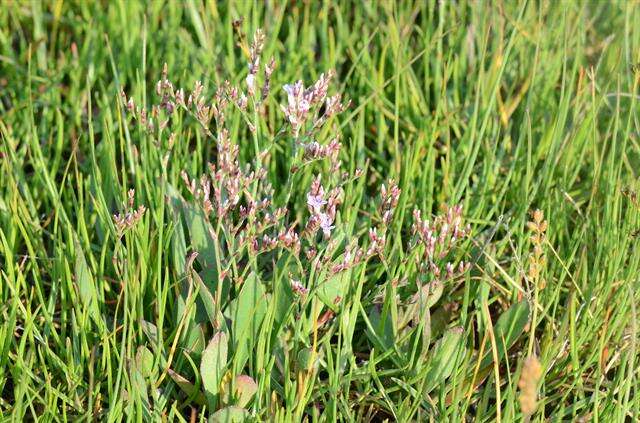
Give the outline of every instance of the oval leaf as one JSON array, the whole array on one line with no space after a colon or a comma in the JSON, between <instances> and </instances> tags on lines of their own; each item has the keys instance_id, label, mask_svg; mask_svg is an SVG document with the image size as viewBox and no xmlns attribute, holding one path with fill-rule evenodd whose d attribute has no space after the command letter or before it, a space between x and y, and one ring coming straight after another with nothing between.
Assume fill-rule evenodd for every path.
<instances>
[{"instance_id":1,"label":"oval leaf","mask_svg":"<svg viewBox=\"0 0 640 423\"><path fill-rule=\"evenodd\" d=\"M147 378L152 376L154 369L154 357L152 353L149 349L144 346L139 346L137 350L135 359L136 361L136 366L143 376Z\"/></svg>"},{"instance_id":2,"label":"oval leaf","mask_svg":"<svg viewBox=\"0 0 640 423\"><path fill-rule=\"evenodd\" d=\"M231 406L232 407L227 407L217 411L217 412L210 416L208 420L209 423L241 423L247 420L250 416L249 412L241 407Z\"/></svg>"},{"instance_id":3,"label":"oval leaf","mask_svg":"<svg viewBox=\"0 0 640 423\"><path fill-rule=\"evenodd\" d=\"M231 332L235 351L234 364L235 372L238 373L242 370L255 343L258 338L260 327L267 311L267 306L266 293L259 279L255 274L251 273L243 283L241 290L237 298L229 305L227 314L231 320Z\"/></svg>"},{"instance_id":4,"label":"oval leaf","mask_svg":"<svg viewBox=\"0 0 640 423\"><path fill-rule=\"evenodd\" d=\"M223 403L228 404L235 400L237 401L237 405L241 407L246 407L257 391L257 384L252 378L246 375L239 375L235 377L233 387L233 395L231 395L230 379L226 384L222 390Z\"/></svg>"},{"instance_id":5,"label":"oval leaf","mask_svg":"<svg viewBox=\"0 0 640 423\"><path fill-rule=\"evenodd\" d=\"M425 393L428 393L444 381L451 375L458 357L458 354L461 349L463 337L463 331L461 327L457 327L449 330L443 336L436 344L430 355L429 362L430 369L426 377Z\"/></svg>"},{"instance_id":6,"label":"oval leaf","mask_svg":"<svg viewBox=\"0 0 640 423\"><path fill-rule=\"evenodd\" d=\"M210 403L215 401L220 389L220 384L227 362L227 355L228 343L226 334L223 332L217 332L207 346L202 355L200 370L204 388Z\"/></svg>"},{"instance_id":7,"label":"oval leaf","mask_svg":"<svg viewBox=\"0 0 640 423\"><path fill-rule=\"evenodd\" d=\"M507 351L517 340L521 335L529 320L530 307L527 301L523 300L513 305L500 316L494 327L494 333L497 346L497 350L498 360L501 361ZM491 351L487 351L481 363L481 368L490 365L493 361L493 355Z\"/></svg>"},{"instance_id":8,"label":"oval leaf","mask_svg":"<svg viewBox=\"0 0 640 423\"><path fill-rule=\"evenodd\" d=\"M88 265L78 240L74 238L74 245L76 254L75 269L75 277L80 299L82 304L88 312L89 315L96 324L101 325L102 321L98 305L98 296L95 284Z\"/></svg>"}]
</instances>

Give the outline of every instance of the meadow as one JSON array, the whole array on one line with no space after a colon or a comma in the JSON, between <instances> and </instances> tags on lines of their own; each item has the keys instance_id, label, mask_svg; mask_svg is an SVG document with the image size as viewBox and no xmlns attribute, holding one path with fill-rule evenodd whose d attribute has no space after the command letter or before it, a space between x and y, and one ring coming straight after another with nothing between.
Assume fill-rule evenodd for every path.
<instances>
[{"instance_id":1,"label":"meadow","mask_svg":"<svg viewBox=\"0 0 640 423\"><path fill-rule=\"evenodd\" d=\"M232 1L41 1L0 0L0 421L276 421L628 422L640 420L640 197L640 4L636 1Z\"/></svg>"}]
</instances>

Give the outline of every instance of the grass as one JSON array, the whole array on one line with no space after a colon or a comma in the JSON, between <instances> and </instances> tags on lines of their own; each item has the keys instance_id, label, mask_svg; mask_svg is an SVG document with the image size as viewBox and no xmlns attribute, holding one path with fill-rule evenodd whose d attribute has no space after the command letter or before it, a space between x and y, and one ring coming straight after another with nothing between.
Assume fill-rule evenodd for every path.
<instances>
[{"instance_id":1,"label":"grass","mask_svg":"<svg viewBox=\"0 0 640 423\"><path fill-rule=\"evenodd\" d=\"M640 9L637 2L340 2L133 2L15 1L0 4L0 414L3 420L203 421L220 408L256 420L291 421L516 421L637 421L640 417L638 324L640 247L639 118ZM337 176L322 160L305 166L292 176L288 169L300 159L279 105L287 102L282 86L300 79L309 85L330 68L337 71L330 93L340 92L353 103L317 135L321 142L340 134L342 170L349 172L333 233L346 239L335 250L318 236L319 254L339 254L350 239L369 246L368 229L381 223L377 208L381 184L393 178L401 190L383 253L355 266L328 285L312 265L283 250L258 255L224 256L235 237L203 217L180 172L196 179L218 155L216 143L189 113L181 111L166 131L145 131L128 116L120 91L146 107L159 101L154 88L165 62L174 85L190 89L200 79L208 99L225 79L244 87L248 56L238 44L249 42L259 26L266 34L263 61L275 57L272 91L254 135L244 124L259 116L232 110L226 120L241 162L257 164L258 150L277 200L291 209L285 220L302 228L308 215L305 198L314 174L335 185ZM413 208L436 215L442 205L460 204L472 232L446 258L471 262L470 270L443 281L441 293L429 291L429 307L411 308L417 286L432 286L433 275L420 272L410 234ZM129 189L135 189L134 206L145 205L146 213L124 233L118 231L112 215L125 212ZM311 289L307 295L294 295L291 277ZM538 402L527 415L526 394ZM175 144L169 148L169 132L175 133ZM351 178L360 167L364 176Z\"/></svg>"}]
</instances>

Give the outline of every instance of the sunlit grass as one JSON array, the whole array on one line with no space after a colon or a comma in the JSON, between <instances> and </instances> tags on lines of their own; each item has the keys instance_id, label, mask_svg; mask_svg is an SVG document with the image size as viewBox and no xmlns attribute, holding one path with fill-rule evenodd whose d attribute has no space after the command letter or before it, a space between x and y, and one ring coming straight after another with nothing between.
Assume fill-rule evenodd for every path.
<instances>
[{"instance_id":1,"label":"sunlit grass","mask_svg":"<svg viewBox=\"0 0 640 423\"><path fill-rule=\"evenodd\" d=\"M9 420L201 421L220 410L260 421L461 421L468 417L483 421L634 421L640 419L638 342L640 191L639 95L640 9L637 2L456 3L452 2L249 2L122 2L6 2L0 5L0 417ZM262 104L231 108L224 121L241 164L266 169L265 181L250 183L239 204L273 186L273 205L289 208L280 228L291 228L304 239L298 255L294 243L258 254L240 242L213 209L205 219L203 198L185 182L208 172L207 163L220 163L219 124L204 128L193 108L178 108L165 129L143 127L128 109L122 91L143 111L162 101L155 88L167 63L167 78L188 96L199 79L208 103L225 80L247 92L251 42L258 27L265 35L256 96L261 97L264 65L275 59L269 97ZM332 69L337 73L328 91L352 102L307 139L296 134L279 105L288 105L284 85L301 80L307 87ZM448 206L458 205L471 232L443 256L439 278L424 258L425 243L416 243L416 208L430 225L442 225ZM341 146L337 158L303 156L314 140L326 147L337 135ZM363 261L325 276L344 261L350 243L362 247ZM302 234L311 215L327 219L313 238ZM400 193L387 222L385 201L393 180ZM314 245L327 262L315 268L307 250ZM308 195L318 173L326 196ZM329 209L330 188L340 189L335 215ZM377 251L369 229L386 238ZM471 263L468 270L457 271L459 262ZM228 219L240 223L238 209Z\"/></svg>"}]
</instances>

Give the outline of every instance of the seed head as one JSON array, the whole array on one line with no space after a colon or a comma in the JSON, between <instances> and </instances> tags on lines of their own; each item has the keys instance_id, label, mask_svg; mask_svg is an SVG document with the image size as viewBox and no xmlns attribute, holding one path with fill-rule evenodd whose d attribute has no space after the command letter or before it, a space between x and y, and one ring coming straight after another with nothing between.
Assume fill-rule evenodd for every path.
<instances>
[{"instance_id":1,"label":"seed head","mask_svg":"<svg viewBox=\"0 0 640 423\"><path fill-rule=\"evenodd\" d=\"M520 392L519 400L523 414L530 415L534 413L537 407L537 388L542 375L542 368L537 356L529 356L525 361L521 372L521 376L518 385Z\"/></svg>"}]
</instances>

